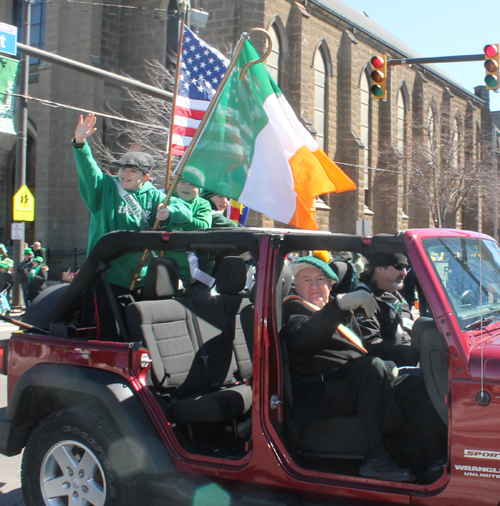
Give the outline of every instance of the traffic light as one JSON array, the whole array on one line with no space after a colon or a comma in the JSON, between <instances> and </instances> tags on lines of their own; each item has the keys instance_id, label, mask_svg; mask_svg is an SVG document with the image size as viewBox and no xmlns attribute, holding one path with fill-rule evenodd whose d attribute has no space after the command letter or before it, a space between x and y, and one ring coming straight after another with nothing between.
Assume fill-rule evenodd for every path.
<instances>
[{"instance_id":1,"label":"traffic light","mask_svg":"<svg viewBox=\"0 0 500 506\"><path fill-rule=\"evenodd\" d=\"M499 60L500 56L499 51L499 44L489 44L484 47L485 61L484 65L486 70L485 82L486 84L486 89L491 90L496 90L500 87L499 68Z\"/></svg>"},{"instance_id":2,"label":"traffic light","mask_svg":"<svg viewBox=\"0 0 500 506\"><path fill-rule=\"evenodd\" d=\"M377 99L386 99L387 69L387 55L378 55L371 58L371 63L374 70L371 72L370 76L372 80L372 85L370 89L372 96Z\"/></svg>"}]
</instances>

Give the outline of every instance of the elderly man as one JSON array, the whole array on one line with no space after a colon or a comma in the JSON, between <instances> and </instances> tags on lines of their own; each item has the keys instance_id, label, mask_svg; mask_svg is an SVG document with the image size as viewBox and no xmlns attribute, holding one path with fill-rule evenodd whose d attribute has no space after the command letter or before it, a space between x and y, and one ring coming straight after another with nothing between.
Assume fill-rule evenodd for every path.
<instances>
[{"instance_id":1,"label":"elderly man","mask_svg":"<svg viewBox=\"0 0 500 506\"><path fill-rule=\"evenodd\" d=\"M324 417L358 414L365 426L369 442L368 453L359 471L363 476L394 481L411 481L416 478L409 470L397 466L386 454L383 435L398 427L419 450L415 465L422 474L422 481L434 481L442 472L446 454L443 427L431 404L421 377L406 375L398 377L394 362L370 356L359 337L360 332L352 312L362 308L368 317L372 317L377 309L377 303L372 294L365 291L357 291L330 298L332 286L338 279L332 269L320 259L311 256L298 259L292 266L297 294L286 298L284 306L285 324L282 331L289 348L290 366L294 396L294 418L299 427Z\"/></svg>"},{"instance_id":2,"label":"elderly man","mask_svg":"<svg viewBox=\"0 0 500 506\"><path fill-rule=\"evenodd\" d=\"M395 362L398 367L405 366L416 366L419 360L418 352L411 347L411 338L409 333L413 324L413 320L410 309L406 301L399 292L403 287L408 267L408 260L406 256L400 253L375 253L370 256L368 264L360 279L356 289L373 294L377 302L377 308L374 315L369 315L361 308L355 309L354 314L362 333L364 345L371 355Z\"/></svg>"},{"instance_id":3,"label":"elderly man","mask_svg":"<svg viewBox=\"0 0 500 506\"><path fill-rule=\"evenodd\" d=\"M331 285L339 280L328 264L316 257L306 256L298 259L292 266L295 279L296 295L286 298L284 304L285 324L282 331L289 348L290 367L294 397L294 418L300 429L318 419L329 416L358 414L365 426L369 442L368 453L360 469L360 474L367 477L402 482L412 481L416 478L409 470L397 466L386 453L382 435L384 431L392 429L400 422L400 413L394 399L389 378L395 364L388 364L375 357L369 357L358 335L349 328L358 329L351 311L361 305L368 315L373 313L377 305L372 295L365 292L354 292L330 299Z\"/></svg>"}]
</instances>

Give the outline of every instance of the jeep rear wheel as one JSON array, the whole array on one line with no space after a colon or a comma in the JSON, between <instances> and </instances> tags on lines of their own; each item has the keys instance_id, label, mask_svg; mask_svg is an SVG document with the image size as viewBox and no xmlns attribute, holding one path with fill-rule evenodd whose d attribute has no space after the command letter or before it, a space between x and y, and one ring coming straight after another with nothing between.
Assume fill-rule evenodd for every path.
<instances>
[{"instance_id":1,"label":"jeep rear wheel","mask_svg":"<svg viewBox=\"0 0 500 506\"><path fill-rule=\"evenodd\" d=\"M22 464L22 485L24 498L27 506L61 506L71 505L80 506L136 505L138 501L139 478L134 470L132 459L125 442L115 427L106 416L92 412L83 408L71 408L54 414L39 423L31 435L24 452Z\"/></svg>"}]
</instances>

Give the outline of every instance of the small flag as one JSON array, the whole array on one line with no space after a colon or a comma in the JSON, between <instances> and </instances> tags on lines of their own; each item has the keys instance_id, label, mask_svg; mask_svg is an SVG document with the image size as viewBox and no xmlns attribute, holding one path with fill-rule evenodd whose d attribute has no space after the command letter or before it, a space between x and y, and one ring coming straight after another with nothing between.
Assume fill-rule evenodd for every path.
<instances>
[{"instance_id":1,"label":"small flag","mask_svg":"<svg viewBox=\"0 0 500 506\"><path fill-rule=\"evenodd\" d=\"M205 176L204 188L210 190L225 182L229 186L231 198L278 221L306 229L316 229L314 199L321 194L353 190L357 187L336 164L331 161L299 121L262 62L249 67L244 79L240 80L241 72L246 63L258 59L258 54L251 43L247 40L215 107L187 163L201 169Z\"/></svg>"},{"instance_id":2,"label":"small flag","mask_svg":"<svg viewBox=\"0 0 500 506\"><path fill-rule=\"evenodd\" d=\"M249 212L249 208L241 204L233 199L231 199L229 210L229 218L240 225L245 226L248 216Z\"/></svg>"},{"instance_id":3,"label":"small flag","mask_svg":"<svg viewBox=\"0 0 500 506\"><path fill-rule=\"evenodd\" d=\"M182 155L189 145L204 114L229 64L229 60L214 48L206 44L185 25L184 29L178 87L176 96L174 122L172 142L172 155Z\"/></svg>"}]
</instances>

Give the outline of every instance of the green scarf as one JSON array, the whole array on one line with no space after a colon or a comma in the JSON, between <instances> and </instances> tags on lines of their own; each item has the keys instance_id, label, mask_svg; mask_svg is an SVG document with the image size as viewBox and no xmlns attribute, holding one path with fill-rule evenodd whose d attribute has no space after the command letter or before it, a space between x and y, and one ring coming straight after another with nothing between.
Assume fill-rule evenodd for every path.
<instances>
[{"instance_id":1,"label":"green scarf","mask_svg":"<svg viewBox=\"0 0 500 506\"><path fill-rule=\"evenodd\" d=\"M40 265L35 269L34 274L31 269L30 272L28 276L28 282L31 282L32 278L37 275L41 267L41 265Z\"/></svg>"}]
</instances>

